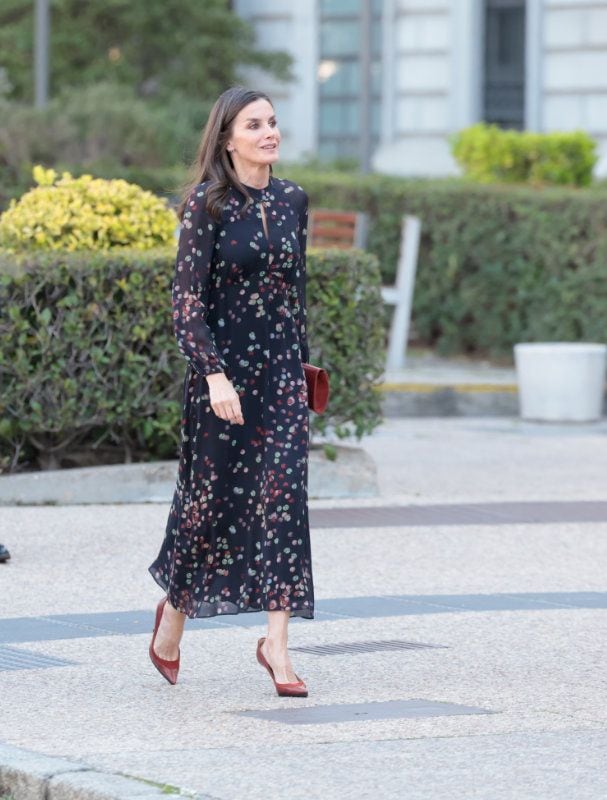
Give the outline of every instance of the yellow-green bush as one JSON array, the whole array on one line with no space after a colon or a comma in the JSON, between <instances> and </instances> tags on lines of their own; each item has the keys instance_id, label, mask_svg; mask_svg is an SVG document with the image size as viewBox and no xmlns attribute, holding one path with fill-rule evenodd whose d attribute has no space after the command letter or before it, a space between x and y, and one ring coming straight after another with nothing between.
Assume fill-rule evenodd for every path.
<instances>
[{"instance_id":1,"label":"yellow-green bush","mask_svg":"<svg viewBox=\"0 0 607 800\"><path fill-rule=\"evenodd\" d=\"M451 138L452 153L468 177L482 183L500 182L540 184L558 184L584 186L591 184L593 168L597 160L595 141L586 133L581 131L542 133L501 129L495 125L480 123L463 130Z\"/></svg>"},{"instance_id":2,"label":"yellow-green bush","mask_svg":"<svg viewBox=\"0 0 607 800\"><path fill-rule=\"evenodd\" d=\"M13 199L0 218L0 247L13 251L36 250L59 250L63 251L106 250L123 247L144 250L170 243L175 231L177 218L166 200L121 179L105 181L86 174L74 179L67 171L59 179L55 171L36 166L33 170L34 181L39 185L25 193L18 201Z\"/></svg>"}]
</instances>

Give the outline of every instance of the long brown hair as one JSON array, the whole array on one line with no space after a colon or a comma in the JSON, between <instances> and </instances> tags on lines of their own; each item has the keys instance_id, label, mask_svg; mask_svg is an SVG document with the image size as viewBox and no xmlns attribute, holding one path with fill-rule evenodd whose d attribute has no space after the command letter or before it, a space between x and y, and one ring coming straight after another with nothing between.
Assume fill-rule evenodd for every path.
<instances>
[{"instance_id":1,"label":"long brown hair","mask_svg":"<svg viewBox=\"0 0 607 800\"><path fill-rule=\"evenodd\" d=\"M240 181L233 164L231 155L226 148L226 144L231 135L233 122L238 113L248 104L259 99L265 99L273 106L269 97L261 91L248 90L241 86L234 86L223 92L214 103L203 131L196 157L189 170L187 181L183 186L177 212L180 220L182 218L189 196L197 185L204 181L211 181L206 193L206 207L209 214L217 221L221 221L221 212L228 196L230 183L246 196L243 211L254 201L246 188ZM272 174L272 164L269 172Z\"/></svg>"}]
</instances>

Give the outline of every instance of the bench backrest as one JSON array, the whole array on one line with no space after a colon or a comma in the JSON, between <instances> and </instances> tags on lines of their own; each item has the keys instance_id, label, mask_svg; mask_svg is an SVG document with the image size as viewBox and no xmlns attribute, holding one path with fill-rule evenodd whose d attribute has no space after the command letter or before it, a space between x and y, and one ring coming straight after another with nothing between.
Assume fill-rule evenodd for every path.
<instances>
[{"instance_id":1,"label":"bench backrest","mask_svg":"<svg viewBox=\"0 0 607 800\"><path fill-rule=\"evenodd\" d=\"M345 249L356 247L363 247L364 225L364 215L358 212L340 211L319 208L311 209L310 218L309 242L311 246L322 247L333 247Z\"/></svg>"}]
</instances>

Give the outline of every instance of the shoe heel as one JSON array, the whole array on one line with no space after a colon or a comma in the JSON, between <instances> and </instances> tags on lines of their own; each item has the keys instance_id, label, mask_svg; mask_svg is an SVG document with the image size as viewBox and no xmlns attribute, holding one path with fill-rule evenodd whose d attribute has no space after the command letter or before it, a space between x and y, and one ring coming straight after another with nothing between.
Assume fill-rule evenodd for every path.
<instances>
[{"instance_id":1,"label":"shoe heel","mask_svg":"<svg viewBox=\"0 0 607 800\"><path fill-rule=\"evenodd\" d=\"M266 637L261 637L258 641L256 653L257 660L268 672L274 684L278 696L285 697L308 697L308 691L304 682L297 675L298 681L289 683L280 683L275 680L274 672L264 656L261 649Z\"/></svg>"},{"instance_id":2,"label":"shoe heel","mask_svg":"<svg viewBox=\"0 0 607 800\"><path fill-rule=\"evenodd\" d=\"M164 597L159 602L156 609L155 624L152 639L149 648L149 655L153 664L160 674L172 685L176 685L180 664L180 654L176 660L168 660L160 658L154 651L154 644L161 620L165 605L168 601L168 597Z\"/></svg>"}]
</instances>

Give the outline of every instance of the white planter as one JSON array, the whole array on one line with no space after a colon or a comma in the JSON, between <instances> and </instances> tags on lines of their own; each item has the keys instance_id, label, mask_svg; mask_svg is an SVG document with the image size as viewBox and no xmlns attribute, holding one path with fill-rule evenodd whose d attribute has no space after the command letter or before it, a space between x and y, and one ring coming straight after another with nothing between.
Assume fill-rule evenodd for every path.
<instances>
[{"instance_id":1,"label":"white planter","mask_svg":"<svg viewBox=\"0 0 607 800\"><path fill-rule=\"evenodd\" d=\"M602 413L607 353L607 345L587 343L555 343L523 343L515 345L514 351L519 393L520 412L523 419L540 421L587 422L601 419Z\"/></svg>"}]
</instances>

